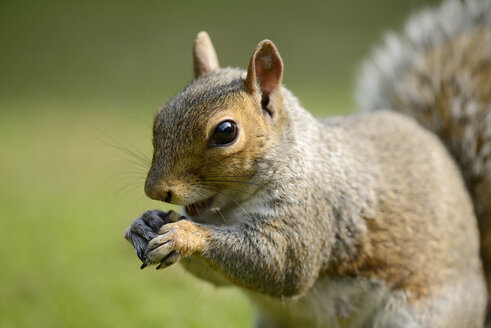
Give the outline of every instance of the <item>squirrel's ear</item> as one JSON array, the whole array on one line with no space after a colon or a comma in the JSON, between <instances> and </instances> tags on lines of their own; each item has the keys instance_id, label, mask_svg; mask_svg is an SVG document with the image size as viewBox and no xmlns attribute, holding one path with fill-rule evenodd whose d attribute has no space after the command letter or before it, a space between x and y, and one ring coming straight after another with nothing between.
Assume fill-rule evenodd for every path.
<instances>
[{"instance_id":1,"label":"squirrel's ear","mask_svg":"<svg viewBox=\"0 0 491 328\"><path fill-rule=\"evenodd\" d=\"M210 38L207 32L201 30L198 34L194 43L193 51L193 55L194 73L196 78L202 75L213 71L218 69L219 65L216 53Z\"/></svg>"},{"instance_id":2,"label":"squirrel's ear","mask_svg":"<svg viewBox=\"0 0 491 328\"><path fill-rule=\"evenodd\" d=\"M247 73L246 84L247 89L252 93L261 92L264 101L265 96L268 100L270 95L281 86L281 82L283 71L283 63L279 53L273 43L269 40L263 40L256 47L251 57Z\"/></svg>"}]
</instances>

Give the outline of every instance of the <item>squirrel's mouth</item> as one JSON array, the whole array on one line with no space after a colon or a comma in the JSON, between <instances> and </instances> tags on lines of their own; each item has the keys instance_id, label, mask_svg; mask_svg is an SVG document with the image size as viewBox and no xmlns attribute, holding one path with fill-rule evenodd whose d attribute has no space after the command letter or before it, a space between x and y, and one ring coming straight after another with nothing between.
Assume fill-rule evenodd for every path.
<instances>
[{"instance_id":1,"label":"squirrel's mouth","mask_svg":"<svg viewBox=\"0 0 491 328\"><path fill-rule=\"evenodd\" d=\"M190 216L194 217L199 216L203 213L208 209L212 203L214 197L210 197L210 198L184 206L185 212Z\"/></svg>"}]
</instances>

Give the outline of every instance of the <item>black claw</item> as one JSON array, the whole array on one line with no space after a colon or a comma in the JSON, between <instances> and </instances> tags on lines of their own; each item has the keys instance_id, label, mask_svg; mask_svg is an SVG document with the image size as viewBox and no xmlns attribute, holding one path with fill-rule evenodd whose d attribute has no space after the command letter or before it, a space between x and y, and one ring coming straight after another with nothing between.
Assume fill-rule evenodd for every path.
<instances>
[{"instance_id":1,"label":"black claw","mask_svg":"<svg viewBox=\"0 0 491 328\"><path fill-rule=\"evenodd\" d=\"M139 259L143 262L145 261L145 252L143 248L139 250L137 250L137 255Z\"/></svg>"},{"instance_id":2,"label":"black claw","mask_svg":"<svg viewBox=\"0 0 491 328\"><path fill-rule=\"evenodd\" d=\"M145 268L147 265L147 263L143 263L140 268L141 270Z\"/></svg>"},{"instance_id":3,"label":"black claw","mask_svg":"<svg viewBox=\"0 0 491 328\"><path fill-rule=\"evenodd\" d=\"M162 267L162 266L160 263L156 268L156 270L160 270Z\"/></svg>"}]
</instances>

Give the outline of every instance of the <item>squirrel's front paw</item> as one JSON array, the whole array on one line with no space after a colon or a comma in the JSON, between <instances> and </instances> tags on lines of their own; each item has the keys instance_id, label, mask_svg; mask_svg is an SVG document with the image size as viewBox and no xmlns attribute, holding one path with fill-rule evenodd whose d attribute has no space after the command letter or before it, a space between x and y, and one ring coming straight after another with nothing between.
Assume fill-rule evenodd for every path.
<instances>
[{"instance_id":1,"label":"squirrel's front paw","mask_svg":"<svg viewBox=\"0 0 491 328\"><path fill-rule=\"evenodd\" d=\"M191 222L187 220L181 220L174 223L165 224L160 230L158 235L150 241L144 255L144 264L159 264L157 269L163 268L173 264L183 257L196 253L202 253L206 250L209 233L208 228Z\"/></svg>"},{"instance_id":2,"label":"squirrel's front paw","mask_svg":"<svg viewBox=\"0 0 491 328\"><path fill-rule=\"evenodd\" d=\"M134 247L139 258L144 262L144 254L150 240L158 236L160 228L164 225L171 222L176 221L178 214L173 211L165 212L158 210L151 210L146 212L140 217L133 221L131 225L125 233L125 237Z\"/></svg>"}]
</instances>

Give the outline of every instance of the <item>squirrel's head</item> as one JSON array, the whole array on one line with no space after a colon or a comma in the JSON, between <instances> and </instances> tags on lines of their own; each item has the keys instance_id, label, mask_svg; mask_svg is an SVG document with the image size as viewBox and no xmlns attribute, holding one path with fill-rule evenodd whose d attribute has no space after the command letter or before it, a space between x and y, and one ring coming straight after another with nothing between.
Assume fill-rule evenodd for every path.
<instances>
[{"instance_id":1,"label":"squirrel's head","mask_svg":"<svg viewBox=\"0 0 491 328\"><path fill-rule=\"evenodd\" d=\"M181 92L162 107L156 115L153 128L153 141L154 151L152 163L145 185L145 192L150 198L184 206L189 216L196 216L210 208L234 206L251 196L260 186L260 181L253 182L253 177L257 176L257 164L268 149L278 142L285 123L282 107L281 83L283 68L282 60L274 44L268 40L261 41L255 49L250 60L247 72L237 69L219 67L217 56L207 32L200 32L194 44L194 64L195 80Z\"/></svg>"}]
</instances>

